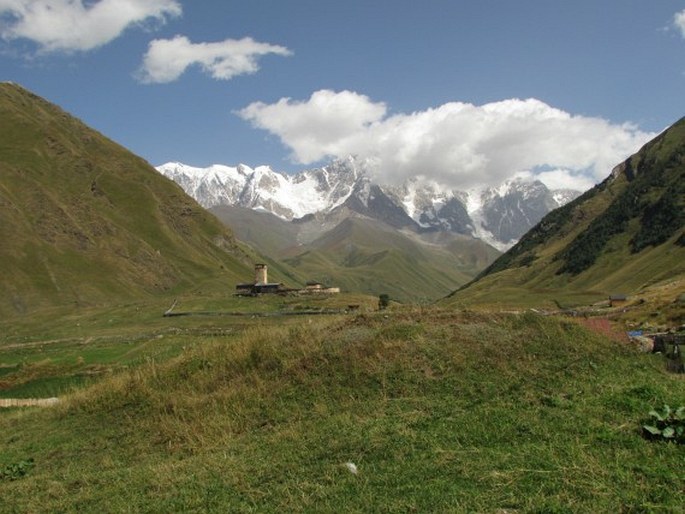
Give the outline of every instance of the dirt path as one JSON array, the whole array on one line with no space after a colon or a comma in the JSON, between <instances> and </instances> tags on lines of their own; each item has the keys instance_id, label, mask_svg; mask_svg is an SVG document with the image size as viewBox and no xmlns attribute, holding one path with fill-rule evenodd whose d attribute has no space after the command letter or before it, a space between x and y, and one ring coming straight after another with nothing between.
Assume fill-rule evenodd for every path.
<instances>
[{"instance_id":1,"label":"dirt path","mask_svg":"<svg viewBox=\"0 0 685 514\"><path fill-rule=\"evenodd\" d=\"M625 332L618 329L613 326L609 319L596 317L598 318L578 318L579 322L591 330L605 335L610 338L620 342L628 342L629 338Z\"/></svg>"},{"instance_id":2,"label":"dirt path","mask_svg":"<svg viewBox=\"0 0 685 514\"><path fill-rule=\"evenodd\" d=\"M52 398L32 399L34 398L16 399L0 399L0 408L19 407L28 407L32 406L45 407L50 407L55 405L59 402L59 398L53 397Z\"/></svg>"}]
</instances>

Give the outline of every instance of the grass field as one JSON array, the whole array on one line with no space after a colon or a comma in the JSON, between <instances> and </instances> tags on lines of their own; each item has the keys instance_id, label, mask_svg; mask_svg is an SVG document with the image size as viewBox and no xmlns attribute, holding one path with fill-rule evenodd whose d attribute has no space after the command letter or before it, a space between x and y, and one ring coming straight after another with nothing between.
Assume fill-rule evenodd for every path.
<instances>
[{"instance_id":1,"label":"grass field","mask_svg":"<svg viewBox=\"0 0 685 514\"><path fill-rule=\"evenodd\" d=\"M162 318L148 313L132 316L134 305L121 310L119 321L95 313L79 318L82 327L88 318L104 345L82 360L109 364L111 370L90 387L77 389L53 409L6 409L0 413L0 468L34 459L25 476L0 481L0 512L682 512L685 460L682 446L644 440L640 428L651 408L684 403L684 377L667 373L661 356L644 354L590 332L572 320L526 314L509 315L423 308L394 308L389 311L327 317L262 318L243 325L244 318ZM12 342L3 342L3 366L26 362L42 366L39 353L10 361L8 345L28 336L27 327L17 327ZM49 359L67 368L79 352L67 343ZM66 325L53 327L54 335L68 337ZM164 323L173 323L176 333L165 332ZM275 298L265 308L282 309ZM358 467L355 475L345 466L349 461ZM0 381L13 374L4 367Z\"/></svg>"},{"instance_id":2,"label":"grass field","mask_svg":"<svg viewBox=\"0 0 685 514\"><path fill-rule=\"evenodd\" d=\"M281 297L240 298L215 293L214 295L201 297L189 295L176 298L174 311L212 313L217 315L204 315L163 318L163 313L174 303L174 299L162 299L151 302L141 302L109 308L71 309L49 309L32 316L10 318L0 323L0 398L50 397L62 395L72 387L91 383L115 371L138 365L150 359L165 360L195 345L216 337L232 338L254 325L273 326L301 322L286 316L262 318L251 315L301 312L343 309L352 303L365 310L374 309L377 299L363 295Z\"/></svg>"}]
</instances>

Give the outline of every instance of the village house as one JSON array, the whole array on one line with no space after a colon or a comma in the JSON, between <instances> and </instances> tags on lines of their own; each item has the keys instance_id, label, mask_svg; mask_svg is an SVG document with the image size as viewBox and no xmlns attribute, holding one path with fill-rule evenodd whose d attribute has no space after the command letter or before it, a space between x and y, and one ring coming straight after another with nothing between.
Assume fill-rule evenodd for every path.
<instances>
[{"instance_id":1,"label":"village house","mask_svg":"<svg viewBox=\"0 0 685 514\"><path fill-rule=\"evenodd\" d=\"M299 294L336 294L340 292L340 288L336 287L328 287L319 282L311 281L307 282L304 289L299 290Z\"/></svg>"},{"instance_id":2,"label":"village house","mask_svg":"<svg viewBox=\"0 0 685 514\"><path fill-rule=\"evenodd\" d=\"M623 305L627 302L627 295L623 294L613 294L609 296L609 306L612 307L617 307Z\"/></svg>"},{"instance_id":3,"label":"village house","mask_svg":"<svg viewBox=\"0 0 685 514\"><path fill-rule=\"evenodd\" d=\"M243 296L252 296L260 294L283 294L287 293L300 294L335 294L340 293L340 288L336 287L328 287L319 282L313 281L307 282L305 288L301 289L294 289L286 288L283 283L272 282L268 282L268 268L266 264L260 263L255 265L255 278L254 282L248 283L241 283L236 285L236 295Z\"/></svg>"}]
</instances>

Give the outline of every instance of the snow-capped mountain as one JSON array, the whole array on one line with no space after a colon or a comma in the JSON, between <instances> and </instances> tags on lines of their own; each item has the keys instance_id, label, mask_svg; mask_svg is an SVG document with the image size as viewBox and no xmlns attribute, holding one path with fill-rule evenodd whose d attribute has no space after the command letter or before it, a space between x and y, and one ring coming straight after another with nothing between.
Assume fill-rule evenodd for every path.
<instances>
[{"instance_id":1,"label":"snow-capped mountain","mask_svg":"<svg viewBox=\"0 0 685 514\"><path fill-rule=\"evenodd\" d=\"M276 172L266 165L253 168L241 164L236 167L216 165L205 168L198 168L179 163L168 163L157 167L159 172L175 181L190 195L206 208L229 205L270 212L288 221L298 220L307 216L328 217L361 216L380 220L398 229L409 229L416 232L449 232L477 237L501 250L509 248L548 212L568 202L581 193L569 190L550 190L540 181L526 181L520 178L509 180L497 188L478 188L467 191L449 190L430 183L413 179L398 187L373 183L364 164L350 157L320 168L310 169L291 175Z\"/></svg>"},{"instance_id":2,"label":"snow-capped mountain","mask_svg":"<svg viewBox=\"0 0 685 514\"><path fill-rule=\"evenodd\" d=\"M512 245L550 211L559 207L578 197L581 192L567 189L550 191L541 181L528 181L521 179L513 179L504 183L498 188L490 188L480 192L480 204L475 215L480 217L477 229L492 234L495 240L504 243L506 249ZM482 233L481 238L488 238L486 234ZM470 194L478 194L476 191Z\"/></svg>"},{"instance_id":3,"label":"snow-capped mountain","mask_svg":"<svg viewBox=\"0 0 685 514\"><path fill-rule=\"evenodd\" d=\"M271 212L284 219L291 220L313 213L330 211L348 198L356 187L364 180L363 173L358 169L354 160L336 162L327 167L303 171L295 175L288 175L275 172L268 166L260 166L253 169L243 164L233 167L221 165L214 165L207 168L198 168L179 163L167 163L156 168L159 172L178 183L184 190L204 207L209 208L221 205L232 205Z\"/></svg>"}]
</instances>

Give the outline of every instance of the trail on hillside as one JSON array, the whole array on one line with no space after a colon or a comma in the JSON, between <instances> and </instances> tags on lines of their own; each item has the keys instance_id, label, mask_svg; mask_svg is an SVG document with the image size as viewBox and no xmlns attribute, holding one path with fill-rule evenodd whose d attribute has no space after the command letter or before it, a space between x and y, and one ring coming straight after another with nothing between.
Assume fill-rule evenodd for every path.
<instances>
[{"instance_id":1,"label":"trail on hillside","mask_svg":"<svg viewBox=\"0 0 685 514\"><path fill-rule=\"evenodd\" d=\"M27 398L17 399L13 398L5 399L0 399L0 408L21 407L29 407L33 406L42 407L51 407L59 403L60 399L56 397L50 398Z\"/></svg>"}]
</instances>

